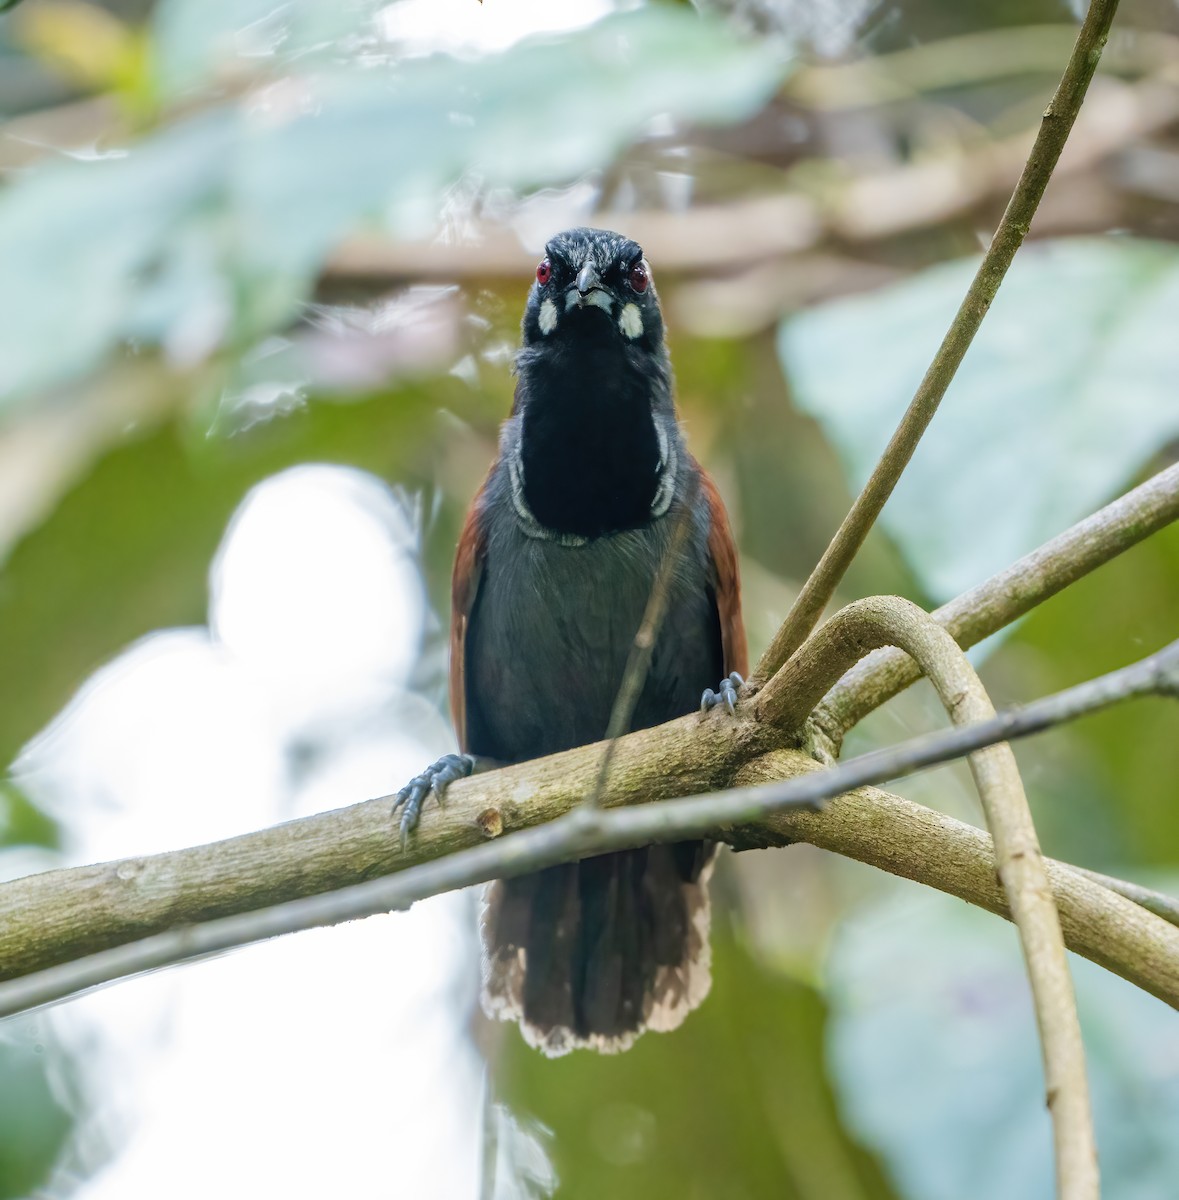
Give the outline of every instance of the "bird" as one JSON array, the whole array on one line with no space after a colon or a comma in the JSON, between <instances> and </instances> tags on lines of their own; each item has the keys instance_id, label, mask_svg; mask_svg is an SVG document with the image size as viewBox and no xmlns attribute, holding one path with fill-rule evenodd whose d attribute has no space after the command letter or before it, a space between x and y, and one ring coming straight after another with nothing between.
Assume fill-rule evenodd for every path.
<instances>
[{"instance_id":1,"label":"bird","mask_svg":"<svg viewBox=\"0 0 1179 1200\"><path fill-rule=\"evenodd\" d=\"M548 240L525 304L512 412L500 429L497 457L469 509L459 540L452 577L449 699L461 753L444 756L397 793L402 837L411 836L428 796L487 763L516 763L602 740L658 573L680 521L686 523L667 573L664 613L629 728L648 728L698 709L734 711L748 663L736 545L718 488L687 450L677 417L663 315L652 272L639 244L613 231L575 227ZM608 1053L627 1049L644 1030L674 1030L705 997L711 985L708 886L716 845L696 840L598 855L490 884L482 908L483 1008L490 1017L518 1021L526 1041L552 1057L582 1047Z\"/></svg>"}]
</instances>

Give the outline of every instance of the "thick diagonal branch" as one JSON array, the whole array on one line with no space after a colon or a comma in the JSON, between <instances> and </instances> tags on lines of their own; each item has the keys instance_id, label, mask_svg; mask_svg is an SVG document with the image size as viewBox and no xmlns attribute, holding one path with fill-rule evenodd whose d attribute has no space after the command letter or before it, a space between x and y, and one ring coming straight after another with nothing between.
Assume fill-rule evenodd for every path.
<instances>
[{"instance_id":1,"label":"thick diagonal branch","mask_svg":"<svg viewBox=\"0 0 1179 1200\"><path fill-rule=\"evenodd\" d=\"M557 782L589 787L576 765L578 754L601 754L600 746L457 786L444 814L432 813L410 846L399 848L389 836L387 806L374 801L208 846L154 857L48 873L0 887L0 980L25 975L169 929L329 891L439 858L521 825L521 805L530 804L537 823L565 812ZM966 646L988 635L1056 592L1179 517L1179 470L1176 464L933 614ZM892 797L882 816L859 792L799 827L791 815L778 816L771 830L748 827L728 840L762 838L767 845L802 839L951 893L1000 912L1003 898L981 886L994 872L973 831ZM809 763L795 752L766 756L765 737L740 724L728 730L739 744L719 743L688 751L681 735L694 719L624 739L625 758L609 789L608 804L691 794L740 782L788 780ZM1101 889L1061 895L1059 874L1054 881L1070 946L1179 1008L1179 935L1148 921L1130 904L1111 911ZM845 675L817 712L822 730L835 736L921 674L902 651L877 651ZM926 747L893 747L876 775L856 775L854 763L843 764L839 792L941 760ZM1171 917L1176 904L1164 896L1134 892L1133 899ZM915 832L933 822L933 831L923 841ZM1005 725L1001 735L1014 736L1022 730ZM1074 886L1077 874L1061 866ZM811 798L835 793L816 789ZM1124 895L1135 889L1118 881Z\"/></svg>"},{"instance_id":2,"label":"thick diagonal branch","mask_svg":"<svg viewBox=\"0 0 1179 1200\"><path fill-rule=\"evenodd\" d=\"M620 740L623 792L615 775L604 799L613 812L582 809L571 833L565 817L583 799L581 789L597 769L597 758L574 751L455 784L443 811L431 811L407 848L390 833L388 799L376 800L221 842L167 854L31 876L0 887L0 991L0 1016L62 998L89 986L279 934L387 911L450 889L591 852L707 833L738 848L808 842L1009 916L987 834L944 815L863 784L942 759L923 737L916 748L895 747L825 770L796 749L762 753L751 744L744 765L716 766L735 790L627 808L616 807L656 796L674 762L660 755L660 742L677 744L694 723L706 755L718 748L710 736L732 726L686 719ZM1174 910L1167 898L1151 892L1129 902L1092 879L1064 864L1048 863L1069 947L1179 1008L1179 929L1152 916L1153 906ZM784 806L812 804L842 794L819 813ZM552 823L530 828L529 816Z\"/></svg>"},{"instance_id":3,"label":"thick diagonal branch","mask_svg":"<svg viewBox=\"0 0 1179 1200\"><path fill-rule=\"evenodd\" d=\"M823 770L798 750L769 751L739 723L689 718L621 740L619 771L605 797L614 812L582 811L577 822L559 819L575 805L602 747L590 747L457 784L443 812L431 811L408 848L390 836L388 800L377 800L208 846L163 855L28 877L0 888L1 1016L62 998L89 986L274 935L400 907L437 892L592 852L705 833L741 848L804 841L948 892L1002 915L1008 915L986 834L928 809L863 785L886 780L1010 736L1026 734L1135 694L1179 695L1179 647L1171 647L1124 669L985 723L942 731ZM1049 864L1069 946L1179 1008L1179 931L1174 900L1116 880L1090 878L1065 864ZM615 807L666 794L668 788L700 788L712 777L723 792L631 808ZM841 798L818 814L787 807L812 805L840 794ZM1105 888L1132 894L1133 905ZM528 830L529 818L552 823Z\"/></svg>"}]
</instances>

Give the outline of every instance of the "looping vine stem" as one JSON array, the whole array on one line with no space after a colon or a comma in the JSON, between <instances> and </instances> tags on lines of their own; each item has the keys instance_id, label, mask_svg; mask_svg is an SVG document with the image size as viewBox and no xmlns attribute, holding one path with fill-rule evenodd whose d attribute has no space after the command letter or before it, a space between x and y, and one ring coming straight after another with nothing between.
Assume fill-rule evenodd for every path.
<instances>
[{"instance_id":1,"label":"looping vine stem","mask_svg":"<svg viewBox=\"0 0 1179 1200\"><path fill-rule=\"evenodd\" d=\"M1060 921L1013 752L1005 742L971 753L969 761L994 843L997 869L1020 938L1032 991L1043 1056L1048 1104L1054 1125L1058 1196L1072 1200L1096 1200L1099 1194L1098 1168L1082 1040ZM889 643L909 653L931 681L955 725L993 720L996 712L968 659L949 633L922 609L899 597L875 597L849 605L824 624L777 674L755 700L759 719L798 729L834 680L872 649Z\"/></svg>"}]
</instances>

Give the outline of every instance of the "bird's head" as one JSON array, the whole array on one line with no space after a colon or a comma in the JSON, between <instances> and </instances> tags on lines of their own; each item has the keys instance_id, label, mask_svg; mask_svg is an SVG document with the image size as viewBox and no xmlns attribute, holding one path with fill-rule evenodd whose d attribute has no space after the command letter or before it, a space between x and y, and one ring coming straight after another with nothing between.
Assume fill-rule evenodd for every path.
<instances>
[{"instance_id":1,"label":"bird's head","mask_svg":"<svg viewBox=\"0 0 1179 1200\"><path fill-rule=\"evenodd\" d=\"M548 242L529 296L522 325L525 350L591 341L597 344L615 342L619 347L657 355L663 354L663 320L651 272L639 244L614 232L588 228L576 228L557 235Z\"/></svg>"}]
</instances>

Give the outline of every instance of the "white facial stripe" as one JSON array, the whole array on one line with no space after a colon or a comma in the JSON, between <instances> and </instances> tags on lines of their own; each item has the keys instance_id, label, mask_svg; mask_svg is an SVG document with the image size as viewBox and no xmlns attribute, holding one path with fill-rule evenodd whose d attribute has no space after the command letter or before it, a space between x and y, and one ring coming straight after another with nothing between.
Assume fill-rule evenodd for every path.
<instances>
[{"instance_id":1,"label":"white facial stripe","mask_svg":"<svg viewBox=\"0 0 1179 1200\"><path fill-rule=\"evenodd\" d=\"M555 303L550 299L545 299L541 305L538 317L538 322L541 333L547 335L551 333L558 323L558 313Z\"/></svg>"},{"instance_id":2,"label":"white facial stripe","mask_svg":"<svg viewBox=\"0 0 1179 1200\"><path fill-rule=\"evenodd\" d=\"M633 303L628 303L622 309L619 316L619 328L623 335L632 340L636 339L643 334L643 321L641 313L637 305Z\"/></svg>"},{"instance_id":3,"label":"white facial stripe","mask_svg":"<svg viewBox=\"0 0 1179 1200\"><path fill-rule=\"evenodd\" d=\"M523 468L518 447L510 452L508 459L509 474L513 504L522 530L527 536L538 539L552 541L564 546L580 546L585 544L588 539L579 535L560 533L542 526L531 512L524 494L524 483Z\"/></svg>"},{"instance_id":4,"label":"white facial stripe","mask_svg":"<svg viewBox=\"0 0 1179 1200\"><path fill-rule=\"evenodd\" d=\"M660 450L659 483L651 508L652 516L661 517L669 510L674 495L678 466L678 457L674 443L669 437L667 431L661 422L656 421L657 438Z\"/></svg>"}]
</instances>

